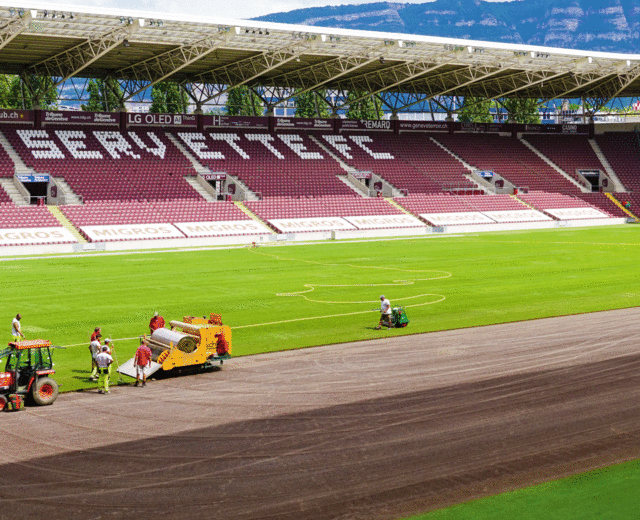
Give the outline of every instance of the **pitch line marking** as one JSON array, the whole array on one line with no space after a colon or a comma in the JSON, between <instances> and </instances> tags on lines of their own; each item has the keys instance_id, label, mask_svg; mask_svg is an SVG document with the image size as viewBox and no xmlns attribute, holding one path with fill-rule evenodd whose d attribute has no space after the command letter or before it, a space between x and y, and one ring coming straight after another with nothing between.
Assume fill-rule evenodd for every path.
<instances>
[{"instance_id":1,"label":"pitch line marking","mask_svg":"<svg viewBox=\"0 0 640 520\"><path fill-rule=\"evenodd\" d=\"M384 284L349 284L339 285L305 284L308 290L291 293L277 293L276 296L299 296L310 302L316 303L339 304L354 304L377 303L377 300L339 302L320 300L313 300L303 295L313 291L318 287L394 287L406 285L414 285L416 281L426 281L442 279L452 277L452 273L444 271L430 270L411 270L392 267L362 266L351 264L331 264L313 261L285 257L256 251L252 248L247 250L252 253L270 257L280 260L287 261L307 263L321 266L340 267L351 267L359 269L369 269L386 270L410 273L441 273L443 276L438 276L409 280L394 280L390 283ZM376 310L365 310L346 313L299 318L262 323L234 326L233 329L240 329L281 324L295 322L340 317L363 314L380 311ZM409 308L430 305L444 301L446 297L440 294L427 293L403 298L396 298L395 301L402 301L414 299L426 296L433 296L439 298L435 300L416 304L404 305ZM113 342L137 340L139 336L127 338L113 338ZM62 348L85 346L89 343L83 343L66 345Z\"/></svg>"},{"instance_id":2,"label":"pitch line marking","mask_svg":"<svg viewBox=\"0 0 640 520\"><path fill-rule=\"evenodd\" d=\"M309 317L286 320L277 321L258 324L254 324L239 326L234 326L232 330L253 327L266 326L294 322L310 320L330 318L341 317L376 312L380 312L377 310L366 310L364 311L358 311L354 312L330 315ZM442 295L433 294L432 296L439 296L440 299L433 301L409 305L405 305L405 307L415 307L429 305L443 301L447 298ZM330 303L328 302L320 302L323 303Z\"/></svg>"},{"instance_id":3,"label":"pitch line marking","mask_svg":"<svg viewBox=\"0 0 640 520\"><path fill-rule=\"evenodd\" d=\"M448 278L452 276L450 272L434 270L414 270L381 266L367 266L339 263L325 263L309 260L289 258L248 249L252 253L274 258L279 260L305 263L315 265L333 267L351 267L357 269L369 269L384 270L408 273L436 273L440 275L424 278L418 278L411 280L398 279L388 283L366 284L305 284L306 290L288 293L277 293L276 296L289 297L299 296L310 302L316 303L339 304L364 304L377 303L377 300L354 301L337 301L317 300L309 298L305 294L312 292L318 287L334 288L339 287L394 287L414 284L419 281L428 281ZM295 322L349 316L379 311L378 310L368 310L328 315L282 320L258 324L253 324L233 327L238 329ZM415 307L435 304L443 301L447 298L442 294L426 293L407 297L393 299L397 301L405 301L428 296L437 297L432 301L408 305L404 307Z\"/></svg>"}]
</instances>

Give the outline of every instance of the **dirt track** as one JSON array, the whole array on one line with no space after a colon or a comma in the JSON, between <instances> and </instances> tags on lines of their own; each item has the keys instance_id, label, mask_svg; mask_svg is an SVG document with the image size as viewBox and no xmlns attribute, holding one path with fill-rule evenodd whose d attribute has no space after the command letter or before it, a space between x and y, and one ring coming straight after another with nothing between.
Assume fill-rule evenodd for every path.
<instances>
[{"instance_id":1,"label":"dirt track","mask_svg":"<svg viewBox=\"0 0 640 520\"><path fill-rule=\"evenodd\" d=\"M0 472L0 518L97 519L147 518L232 519L391 519L637 456L640 445L640 308L359 343L233 359L219 372L152 382L145 388L117 387L109 397L90 392L62 395L54 405L0 416L3 443Z\"/></svg>"}]
</instances>

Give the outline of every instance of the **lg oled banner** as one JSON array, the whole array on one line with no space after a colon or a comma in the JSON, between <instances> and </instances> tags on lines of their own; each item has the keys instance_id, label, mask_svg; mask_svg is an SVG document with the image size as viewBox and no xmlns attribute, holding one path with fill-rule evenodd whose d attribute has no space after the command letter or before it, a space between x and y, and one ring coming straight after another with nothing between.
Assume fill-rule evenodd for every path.
<instances>
[{"instance_id":1,"label":"lg oled banner","mask_svg":"<svg viewBox=\"0 0 640 520\"><path fill-rule=\"evenodd\" d=\"M126 113L127 124L133 126L139 125L154 126L192 127L195 128L197 125L197 116L194 114L156 114Z\"/></svg>"}]
</instances>

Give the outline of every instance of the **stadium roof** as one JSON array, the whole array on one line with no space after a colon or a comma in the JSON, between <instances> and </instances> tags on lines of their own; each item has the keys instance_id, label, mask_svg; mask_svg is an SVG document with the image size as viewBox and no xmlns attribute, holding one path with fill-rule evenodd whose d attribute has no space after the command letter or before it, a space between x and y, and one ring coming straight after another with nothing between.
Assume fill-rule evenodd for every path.
<instances>
[{"instance_id":1,"label":"stadium roof","mask_svg":"<svg viewBox=\"0 0 640 520\"><path fill-rule=\"evenodd\" d=\"M486 98L522 97L546 100L583 97L600 106L611 98L640 96L640 55L615 54L389 33L300 26L251 21L168 15L127 10L68 7L41 2L0 7L0 73L52 76L59 85L73 77L114 77L122 82L126 99L131 99L154 83L167 80L187 84L195 100L203 103L218 97L231 87L245 85L284 91L330 89L392 94L420 99L448 96L476 96Z\"/></svg>"}]
</instances>

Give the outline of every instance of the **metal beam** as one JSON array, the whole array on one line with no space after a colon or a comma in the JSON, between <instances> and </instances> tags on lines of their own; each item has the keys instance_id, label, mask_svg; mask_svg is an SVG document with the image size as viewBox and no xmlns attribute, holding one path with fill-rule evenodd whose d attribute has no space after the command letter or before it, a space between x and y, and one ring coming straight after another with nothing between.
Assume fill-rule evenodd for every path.
<instances>
[{"instance_id":1,"label":"metal beam","mask_svg":"<svg viewBox=\"0 0 640 520\"><path fill-rule=\"evenodd\" d=\"M474 52L475 47L456 47L443 53L426 60L417 60L406 62L348 80L350 85L341 84L341 87L351 90L357 90L369 92L375 94L386 92L432 72L444 66L451 65L453 61L462 66L469 65L476 65L477 57ZM490 65L498 69L503 67L503 59ZM407 46L402 41L400 47ZM429 82L429 77L424 79Z\"/></svg>"},{"instance_id":2,"label":"metal beam","mask_svg":"<svg viewBox=\"0 0 640 520\"><path fill-rule=\"evenodd\" d=\"M466 87L475 83L485 80L498 74L504 73L504 69L492 65L474 64L459 68L459 69L422 80L413 81L406 84L406 92L424 95L427 99L440 96L444 96L451 93L458 94Z\"/></svg>"},{"instance_id":3,"label":"metal beam","mask_svg":"<svg viewBox=\"0 0 640 520\"><path fill-rule=\"evenodd\" d=\"M204 57L227 43L240 33L240 27L223 26L218 28L217 34L210 35L191 43L153 57L115 72L113 76L126 79L123 84L124 99L128 100L153 85L166 79L180 70Z\"/></svg>"},{"instance_id":4,"label":"metal beam","mask_svg":"<svg viewBox=\"0 0 640 520\"><path fill-rule=\"evenodd\" d=\"M398 43L387 40L374 46L362 49L354 54L338 57L274 77L269 80L272 85L276 85L291 92L301 93L316 90L326 85L369 64L380 60L383 56L383 51ZM335 84L328 87L335 88Z\"/></svg>"},{"instance_id":5,"label":"metal beam","mask_svg":"<svg viewBox=\"0 0 640 520\"><path fill-rule=\"evenodd\" d=\"M33 19L37 17L37 10L27 10L22 12L22 16L17 12L16 15L0 28L0 50L4 47L27 28L29 27Z\"/></svg>"},{"instance_id":6,"label":"metal beam","mask_svg":"<svg viewBox=\"0 0 640 520\"><path fill-rule=\"evenodd\" d=\"M376 94L390 90L411 80L434 71L444 66L443 62L436 64L432 62L416 62L403 64L379 71L364 75L349 81L350 86L342 85L349 90L354 91L368 92L369 94L352 100L352 103L362 100L372 94Z\"/></svg>"},{"instance_id":7,"label":"metal beam","mask_svg":"<svg viewBox=\"0 0 640 520\"><path fill-rule=\"evenodd\" d=\"M131 24L126 24L111 30L98 38L89 40L59 54L44 60L27 68L25 73L42 76L57 77L62 78L54 86L61 84L69 78L75 76L81 71L112 50L122 44L139 29L144 26L144 19L134 19Z\"/></svg>"},{"instance_id":8,"label":"metal beam","mask_svg":"<svg viewBox=\"0 0 640 520\"><path fill-rule=\"evenodd\" d=\"M204 103L227 92L231 89L248 83L277 68L284 64L299 58L302 54L309 51L322 41L321 35L312 35L308 38L296 39L290 44L278 49L265 52L238 62L226 65L194 77L190 82L192 93L200 103Z\"/></svg>"}]
</instances>

